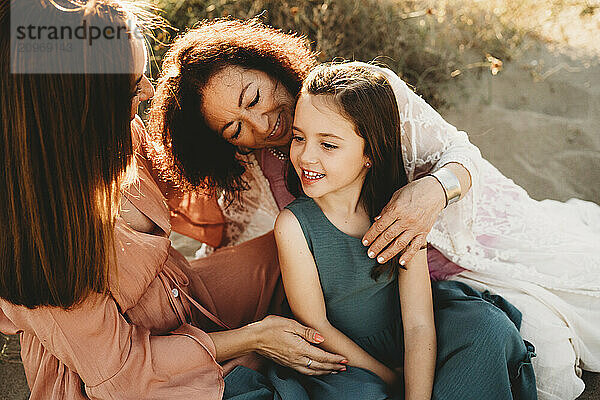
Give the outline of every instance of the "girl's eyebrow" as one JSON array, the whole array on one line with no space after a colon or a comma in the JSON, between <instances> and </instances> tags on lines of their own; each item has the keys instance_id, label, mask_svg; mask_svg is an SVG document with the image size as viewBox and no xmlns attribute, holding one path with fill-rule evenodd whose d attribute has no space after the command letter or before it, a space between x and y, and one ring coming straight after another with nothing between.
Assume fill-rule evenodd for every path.
<instances>
[{"instance_id":1,"label":"girl's eyebrow","mask_svg":"<svg viewBox=\"0 0 600 400\"><path fill-rule=\"evenodd\" d=\"M343 141L344 139L332 133L321 132L317 134L322 137L329 137L338 139ZM292 130L295 130L304 133L301 129L296 126L292 126Z\"/></svg>"},{"instance_id":2,"label":"girl's eyebrow","mask_svg":"<svg viewBox=\"0 0 600 400\"><path fill-rule=\"evenodd\" d=\"M332 133L328 133L323 132L319 133L319 136L324 137L328 137L335 138L340 140L344 140L343 138L336 135Z\"/></svg>"}]
</instances>

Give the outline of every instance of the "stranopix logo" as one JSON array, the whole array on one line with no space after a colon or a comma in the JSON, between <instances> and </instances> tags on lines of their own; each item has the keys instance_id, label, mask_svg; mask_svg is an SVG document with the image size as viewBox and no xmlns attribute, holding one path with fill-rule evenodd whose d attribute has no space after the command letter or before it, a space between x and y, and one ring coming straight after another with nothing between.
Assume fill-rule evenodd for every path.
<instances>
[{"instance_id":1,"label":"stranopix logo","mask_svg":"<svg viewBox=\"0 0 600 400\"><path fill-rule=\"evenodd\" d=\"M87 20L83 20L82 24L74 28L71 26L38 26L32 25L16 27L16 40L72 40L74 39L85 40L90 47L95 40L102 39L108 40L128 38L129 32L135 37L141 39L143 38L137 26L130 30L127 26L117 26L119 27L107 26L101 27L88 24Z\"/></svg>"},{"instance_id":2,"label":"stranopix logo","mask_svg":"<svg viewBox=\"0 0 600 400\"><path fill-rule=\"evenodd\" d=\"M62 0L72 8L44 5L41 0L18 0L11 3L11 72L19 73L133 73L133 63L122 61L131 59L132 40L143 40L143 34L132 20L125 20L122 15L109 15L104 11L88 14L85 9L85 1L74 2L70 0Z\"/></svg>"}]
</instances>

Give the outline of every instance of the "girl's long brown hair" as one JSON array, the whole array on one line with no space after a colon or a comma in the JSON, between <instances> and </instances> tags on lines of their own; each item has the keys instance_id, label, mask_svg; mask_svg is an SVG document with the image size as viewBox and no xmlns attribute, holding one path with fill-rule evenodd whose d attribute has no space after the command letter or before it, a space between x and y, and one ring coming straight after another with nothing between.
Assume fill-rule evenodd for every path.
<instances>
[{"instance_id":1,"label":"girl's long brown hair","mask_svg":"<svg viewBox=\"0 0 600 400\"><path fill-rule=\"evenodd\" d=\"M372 68L352 63L336 63L334 64L321 64L313 69L304 82L301 93L313 95L331 96L333 106L349 121L354 125L356 133L365 140L364 154L370 159L372 165L367 174L362 188L360 200L372 221L390 200L395 191L408 183L401 152L401 123L395 95L385 76ZM288 188L293 195L297 196L301 194L300 181L292 166L288 162L287 179ZM373 268L372 277L376 280L383 272L388 272L391 277L398 267L398 256L387 263Z\"/></svg>"},{"instance_id":2,"label":"girl's long brown hair","mask_svg":"<svg viewBox=\"0 0 600 400\"><path fill-rule=\"evenodd\" d=\"M4 227L0 239L0 297L12 303L29 307L47 306L72 307L92 292L106 292L108 288L108 272L114 250L114 226L119 194L119 181L132 157L130 126L130 111L135 78L132 74L10 74L9 63L11 59L8 2L0 3L1 34L0 39L0 91L2 98L0 113L0 205L0 224ZM118 26L125 26L126 15L117 2L95 1L72 14L73 22L79 24L84 15L88 21L109 21ZM87 53L86 63L118 62L127 71L133 71L126 66L134 61L131 44L121 40L123 44L111 55ZM50 2L38 1L19 2L35 11L51 16L52 12L61 13ZM43 63L46 55L40 52L38 62ZM52 25L51 18L45 24Z\"/></svg>"}]
</instances>

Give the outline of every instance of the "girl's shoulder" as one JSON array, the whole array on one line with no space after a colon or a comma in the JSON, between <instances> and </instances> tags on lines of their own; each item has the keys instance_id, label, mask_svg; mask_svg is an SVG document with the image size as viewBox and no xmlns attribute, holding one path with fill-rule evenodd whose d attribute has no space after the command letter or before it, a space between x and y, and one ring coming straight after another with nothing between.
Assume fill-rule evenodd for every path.
<instances>
[{"instance_id":1,"label":"girl's shoulder","mask_svg":"<svg viewBox=\"0 0 600 400\"><path fill-rule=\"evenodd\" d=\"M305 196L302 196L297 198L291 203L284 208L288 210L297 218L301 226L308 223L315 223L321 220L322 212L318 206L313 199Z\"/></svg>"},{"instance_id":2,"label":"girl's shoulder","mask_svg":"<svg viewBox=\"0 0 600 400\"><path fill-rule=\"evenodd\" d=\"M278 216L275 225L275 235L276 239L291 235L297 236L299 238L303 236L312 252L312 242L313 236L321 231L320 227L323 226L321 212L314 200L307 197L299 197L283 209Z\"/></svg>"},{"instance_id":3,"label":"girl's shoulder","mask_svg":"<svg viewBox=\"0 0 600 400\"><path fill-rule=\"evenodd\" d=\"M308 214L310 214L311 202L314 203L312 199L302 196L304 197L298 197L289 204L280 212L275 222L275 231L282 230L298 229L303 226L304 223L307 219Z\"/></svg>"},{"instance_id":4,"label":"girl's shoulder","mask_svg":"<svg viewBox=\"0 0 600 400\"><path fill-rule=\"evenodd\" d=\"M286 207L277 216L274 226L274 236L278 246L281 251L281 244L292 239L297 240L303 237L306 239L305 233L305 229L293 212Z\"/></svg>"},{"instance_id":5,"label":"girl's shoulder","mask_svg":"<svg viewBox=\"0 0 600 400\"><path fill-rule=\"evenodd\" d=\"M300 196L284 207L289 210L293 213L296 213L293 211L300 210L305 210L310 209L314 204L315 206L314 200L308 197L304 196Z\"/></svg>"}]
</instances>

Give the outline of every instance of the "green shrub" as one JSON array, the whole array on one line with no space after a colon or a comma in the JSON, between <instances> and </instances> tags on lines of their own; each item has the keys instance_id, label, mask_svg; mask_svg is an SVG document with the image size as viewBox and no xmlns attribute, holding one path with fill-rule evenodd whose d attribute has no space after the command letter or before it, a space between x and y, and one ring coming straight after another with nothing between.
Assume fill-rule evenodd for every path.
<instances>
[{"instance_id":1,"label":"green shrub","mask_svg":"<svg viewBox=\"0 0 600 400\"><path fill-rule=\"evenodd\" d=\"M433 2L425 0L402 1L396 0L151 0L153 4L164 11L164 16L177 31L172 32L171 37L160 34L159 39L168 44L175 35L193 26L203 19L230 16L244 19L258 16L265 23L286 31L292 31L305 35L319 55L319 61L330 61L334 58L365 61L378 60L397 72L433 105L438 106L444 102L439 95L440 85L461 75L465 68L486 68L496 73L502 67L498 59L508 60L514 51L521 46L526 36L535 34L535 27L527 13L546 14L546 5L541 6L533 0L516 1L500 0L477 1L473 0L450 0ZM166 50L166 46L154 43L156 66ZM560 8L563 0L554 0L551 7ZM525 21L532 26L526 27Z\"/></svg>"}]
</instances>

